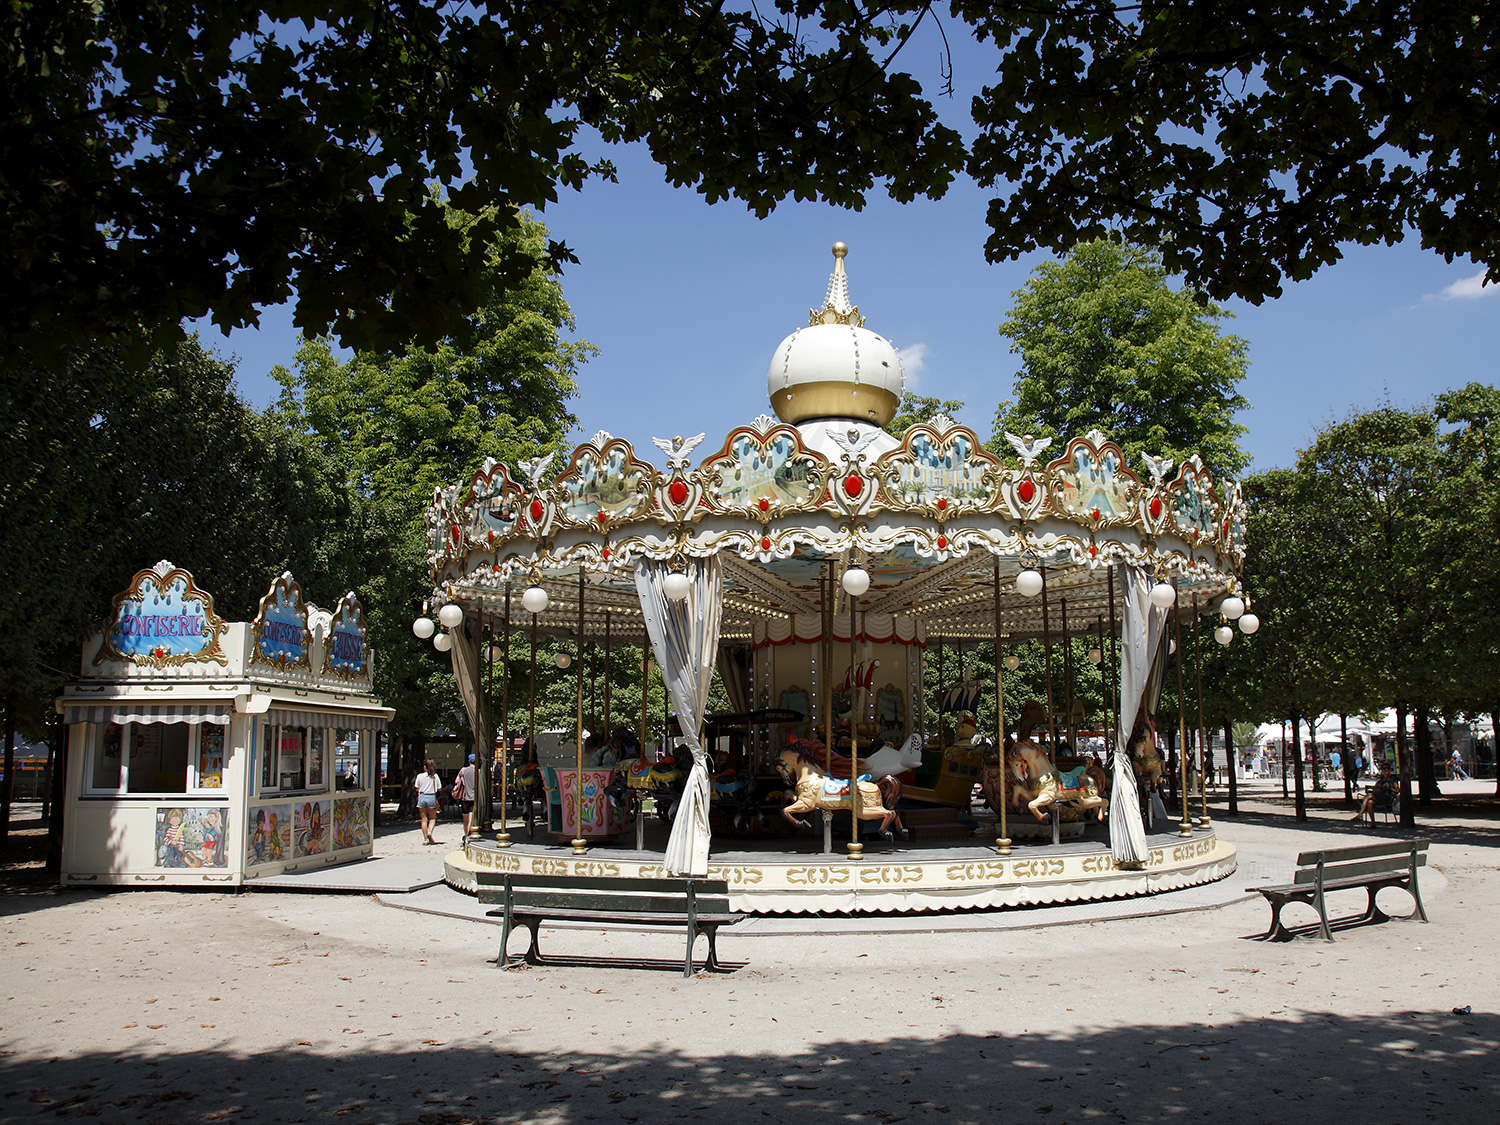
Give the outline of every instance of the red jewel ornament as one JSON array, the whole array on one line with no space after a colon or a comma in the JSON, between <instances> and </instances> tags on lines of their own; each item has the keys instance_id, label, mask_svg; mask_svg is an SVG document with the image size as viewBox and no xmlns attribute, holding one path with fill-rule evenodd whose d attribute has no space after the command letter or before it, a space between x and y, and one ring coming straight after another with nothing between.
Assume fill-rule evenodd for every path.
<instances>
[{"instance_id":1,"label":"red jewel ornament","mask_svg":"<svg viewBox=\"0 0 1500 1125\"><path fill-rule=\"evenodd\" d=\"M492 544L494 541L495 536L493 530L489 530L487 533L488 542Z\"/></svg>"},{"instance_id":2,"label":"red jewel ornament","mask_svg":"<svg viewBox=\"0 0 1500 1125\"><path fill-rule=\"evenodd\" d=\"M601 554L604 559L609 559L611 555L611 552L607 547L602 550Z\"/></svg>"},{"instance_id":3,"label":"red jewel ornament","mask_svg":"<svg viewBox=\"0 0 1500 1125\"><path fill-rule=\"evenodd\" d=\"M608 512L601 510L597 513L596 520L602 525L607 523L608 519Z\"/></svg>"},{"instance_id":4,"label":"red jewel ornament","mask_svg":"<svg viewBox=\"0 0 1500 1125\"><path fill-rule=\"evenodd\" d=\"M1032 501L1035 495L1035 484L1029 479L1023 479L1017 487L1017 494L1023 504L1029 505Z\"/></svg>"},{"instance_id":5,"label":"red jewel ornament","mask_svg":"<svg viewBox=\"0 0 1500 1125\"><path fill-rule=\"evenodd\" d=\"M1223 529L1222 533L1225 538L1228 538L1230 533L1230 522L1226 519L1223 524Z\"/></svg>"},{"instance_id":6,"label":"red jewel ornament","mask_svg":"<svg viewBox=\"0 0 1500 1125\"><path fill-rule=\"evenodd\" d=\"M1151 518L1155 520L1160 518L1162 510L1162 504L1159 497L1153 496L1150 501L1148 508Z\"/></svg>"},{"instance_id":7,"label":"red jewel ornament","mask_svg":"<svg viewBox=\"0 0 1500 1125\"><path fill-rule=\"evenodd\" d=\"M936 502L936 506L939 511L943 511L947 509L948 505L948 501L946 497L939 497Z\"/></svg>"},{"instance_id":8,"label":"red jewel ornament","mask_svg":"<svg viewBox=\"0 0 1500 1125\"><path fill-rule=\"evenodd\" d=\"M772 546L772 542L769 537L762 537L760 543L762 550L770 550Z\"/></svg>"},{"instance_id":9,"label":"red jewel ornament","mask_svg":"<svg viewBox=\"0 0 1500 1125\"><path fill-rule=\"evenodd\" d=\"M762 497L758 501L758 507L761 512L766 512L769 510L770 504L767 498Z\"/></svg>"},{"instance_id":10,"label":"red jewel ornament","mask_svg":"<svg viewBox=\"0 0 1500 1125\"><path fill-rule=\"evenodd\" d=\"M671 481L668 490L668 495L672 503L679 507L685 503L688 495L688 489L686 485L681 479Z\"/></svg>"},{"instance_id":11,"label":"red jewel ornament","mask_svg":"<svg viewBox=\"0 0 1500 1125\"><path fill-rule=\"evenodd\" d=\"M1092 557L1097 557L1098 553L1098 549L1096 545L1090 544L1090 553Z\"/></svg>"},{"instance_id":12,"label":"red jewel ornament","mask_svg":"<svg viewBox=\"0 0 1500 1125\"><path fill-rule=\"evenodd\" d=\"M843 486L846 493L850 498L855 498L859 496L862 490L863 483L860 477L856 474L851 473L844 479Z\"/></svg>"},{"instance_id":13,"label":"red jewel ornament","mask_svg":"<svg viewBox=\"0 0 1500 1125\"><path fill-rule=\"evenodd\" d=\"M1092 517L1095 521L1099 521L1102 517L1100 509L1096 507L1092 512Z\"/></svg>"},{"instance_id":14,"label":"red jewel ornament","mask_svg":"<svg viewBox=\"0 0 1500 1125\"><path fill-rule=\"evenodd\" d=\"M532 523L540 523L544 513L544 508L542 502L538 499L534 499L531 503L529 510Z\"/></svg>"},{"instance_id":15,"label":"red jewel ornament","mask_svg":"<svg viewBox=\"0 0 1500 1125\"><path fill-rule=\"evenodd\" d=\"M939 535L936 540L937 547L941 550L945 549L947 545L947 538L943 535Z\"/></svg>"}]
</instances>

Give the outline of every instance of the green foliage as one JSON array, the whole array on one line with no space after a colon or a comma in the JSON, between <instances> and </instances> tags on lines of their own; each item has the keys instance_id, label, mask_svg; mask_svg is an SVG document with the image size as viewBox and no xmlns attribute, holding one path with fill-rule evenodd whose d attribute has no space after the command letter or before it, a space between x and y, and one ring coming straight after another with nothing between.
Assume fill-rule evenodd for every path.
<instances>
[{"instance_id":1,"label":"green foliage","mask_svg":"<svg viewBox=\"0 0 1500 1125\"><path fill-rule=\"evenodd\" d=\"M522 459L558 448L576 421L566 405L576 392L576 371L596 350L587 343L563 338L575 324L556 275L537 267L519 284L507 285L502 263L516 250L539 260L546 242L545 227L526 217L520 230L495 248L489 259L496 267L482 278L489 295L463 336L467 344L445 339L430 350L412 345L401 352L363 353L340 363L326 339L306 341L297 354L295 371L275 371L284 389L274 413L283 424L344 464L367 526L361 561L364 582L360 592L377 652L377 691L397 710L396 729L416 733L440 722L454 730L466 724L453 681L450 658L414 638L409 627L430 590L423 519L435 491L470 477L488 456L512 466ZM455 228L473 225L469 217L450 211L448 220Z\"/></svg>"},{"instance_id":2,"label":"green foliage","mask_svg":"<svg viewBox=\"0 0 1500 1125\"><path fill-rule=\"evenodd\" d=\"M329 602L353 586L360 525L340 467L322 449L245 406L235 395L232 368L191 340L154 353L142 369L128 367L115 347L70 356L62 370L45 369L13 355L0 366L0 456L7 470L0 496L0 522L11 531L0 566L0 581L11 594L0 611L0 625L9 639L0 654L0 692L49 693L77 667L79 642L98 628L112 600L135 572L165 558L190 570L226 619L248 620L276 574L291 568L310 596Z\"/></svg>"},{"instance_id":3,"label":"green foliage","mask_svg":"<svg viewBox=\"0 0 1500 1125\"><path fill-rule=\"evenodd\" d=\"M951 417L964 408L964 402L957 400L941 400L935 397L917 395L909 390L902 399L897 415L883 428L894 437L901 438L912 425L931 422L938 414L945 414Z\"/></svg>"},{"instance_id":4,"label":"green foliage","mask_svg":"<svg viewBox=\"0 0 1500 1125\"><path fill-rule=\"evenodd\" d=\"M1012 350L1023 358L1014 403L1003 402L996 413L994 439L1006 432L1070 439L1096 427L1120 444L1132 466L1138 466L1141 451L1180 460L1196 452L1214 473L1236 477L1249 461L1237 443L1245 428L1234 422L1234 414L1250 405L1237 390L1247 371L1245 340L1221 334L1215 322L1230 315L1187 290L1173 290L1159 253L1105 239L1077 246L1064 261L1041 264L1021 291L1000 331L1012 338Z\"/></svg>"}]
</instances>

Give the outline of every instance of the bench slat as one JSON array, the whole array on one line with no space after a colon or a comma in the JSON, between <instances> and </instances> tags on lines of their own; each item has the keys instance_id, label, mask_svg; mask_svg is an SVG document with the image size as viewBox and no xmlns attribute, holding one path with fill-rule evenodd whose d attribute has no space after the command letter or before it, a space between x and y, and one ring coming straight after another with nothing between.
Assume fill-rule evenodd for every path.
<instances>
[{"instance_id":1,"label":"bench slat","mask_svg":"<svg viewBox=\"0 0 1500 1125\"><path fill-rule=\"evenodd\" d=\"M1395 858L1346 863L1324 863L1323 872L1325 885L1333 881L1371 875L1390 873L1404 874L1409 872L1411 860L1408 855ZM1316 881L1317 867L1298 869L1293 881L1300 884L1310 884ZM1426 855L1420 852L1415 859L1418 868L1426 866Z\"/></svg>"},{"instance_id":2,"label":"bench slat","mask_svg":"<svg viewBox=\"0 0 1500 1125\"><path fill-rule=\"evenodd\" d=\"M601 913L625 912L686 914L687 901L685 896L611 895L565 892L518 890L513 891L512 900L515 907L531 910L562 909L589 910ZM703 912L725 912L730 908L727 897L695 896L696 903ZM503 905L505 898L503 890L497 893L485 891L478 900L482 903Z\"/></svg>"},{"instance_id":3,"label":"bench slat","mask_svg":"<svg viewBox=\"0 0 1500 1125\"><path fill-rule=\"evenodd\" d=\"M1431 841L1423 839L1411 841L1365 845L1300 853L1296 861L1299 866L1316 865L1321 858L1325 864L1384 856L1408 856L1414 845L1419 855L1427 851Z\"/></svg>"},{"instance_id":4,"label":"bench slat","mask_svg":"<svg viewBox=\"0 0 1500 1125\"><path fill-rule=\"evenodd\" d=\"M685 911L676 916L658 913L639 913L621 912L604 915L594 911L584 910L549 909L532 911L517 907L513 911L513 918L518 920L534 918L545 920L585 921L602 925L619 924L662 925L672 921L678 926L686 925L687 915ZM739 913L725 912L711 912L695 915L695 921L701 927L711 925L732 925L744 920L747 916ZM487 912L487 916L498 917L503 915L504 911L502 907Z\"/></svg>"}]
</instances>

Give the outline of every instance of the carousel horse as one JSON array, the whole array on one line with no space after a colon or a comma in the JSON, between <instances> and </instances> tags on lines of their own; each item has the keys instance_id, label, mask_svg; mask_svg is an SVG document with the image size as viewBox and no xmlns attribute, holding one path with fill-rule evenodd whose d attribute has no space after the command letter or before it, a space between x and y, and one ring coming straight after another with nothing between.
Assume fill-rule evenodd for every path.
<instances>
[{"instance_id":1,"label":"carousel horse","mask_svg":"<svg viewBox=\"0 0 1500 1125\"><path fill-rule=\"evenodd\" d=\"M529 762L514 768L510 778L511 791L518 810L522 815L526 823L528 835L534 835L534 827L536 819L533 812L535 805L539 804L545 817L546 799L544 779L539 765L534 762Z\"/></svg>"},{"instance_id":2,"label":"carousel horse","mask_svg":"<svg viewBox=\"0 0 1500 1125\"><path fill-rule=\"evenodd\" d=\"M1102 795L1095 776L1090 776L1090 765L1084 764L1067 771L1058 770L1042 748L1028 737L1014 746L1009 756L1010 773L1015 783L1010 795L1011 807L1017 809L1024 805L1039 821L1045 820L1049 809L1055 804L1070 804L1082 810L1096 810L1097 818L1102 822L1108 809L1108 799Z\"/></svg>"},{"instance_id":3,"label":"carousel horse","mask_svg":"<svg viewBox=\"0 0 1500 1125\"><path fill-rule=\"evenodd\" d=\"M922 765L921 740L919 734L914 734L899 748L882 741L867 754L861 754L859 761L860 771L878 779L916 769ZM789 734L786 746L814 762L826 765L824 744L818 741L801 739ZM835 751L831 759L831 777L848 779L852 759Z\"/></svg>"},{"instance_id":4,"label":"carousel horse","mask_svg":"<svg viewBox=\"0 0 1500 1125\"><path fill-rule=\"evenodd\" d=\"M763 828L766 822L757 797L756 777L753 771L743 772L730 768L711 776L710 801L728 806L730 819L737 831L747 831L753 821Z\"/></svg>"},{"instance_id":5,"label":"carousel horse","mask_svg":"<svg viewBox=\"0 0 1500 1125\"><path fill-rule=\"evenodd\" d=\"M616 807L624 807L647 796L654 798L657 815L663 822L671 819L681 798L692 763L691 751L684 746L675 748L671 760L653 762L641 757L633 757L622 760L616 764L614 777L606 790L606 795Z\"/></svg>"},{"instance_id":6,"label":"carousel horse","mask_svg":"<svg viewBox=\"0 0 1500 1125\"><path fill-rule=\"evenodd\" d=\"M1161 787L1164 770L1164 765L1155 745L1155 731L1147 720L1138 724L1129 743L1130 762L1142 789L1148 793Z\"/></svg>"},{"instance_id":7,"label":"carousel horse","mask_svg":"<svg viewBox=\"0 0 1500 1125\"><path fill-rule=\"evenodd\" d=\"M830 811L850 809L853 803L850 780L829 777L822 765L804 756L799 750L788 748L779 753L778 768L787 782L795 788L795 800L783 807L782 813L794 827L811 827L807 821L797 819L796 814L818 809ZM892 824L904 839L907 835L897 808L902 786L894 777L885 777L877 784L865 774L855 781L859 802L858 815L861 820L881 819L880 833L886 840L893 840Z\"/></svg>"}]
</instances>

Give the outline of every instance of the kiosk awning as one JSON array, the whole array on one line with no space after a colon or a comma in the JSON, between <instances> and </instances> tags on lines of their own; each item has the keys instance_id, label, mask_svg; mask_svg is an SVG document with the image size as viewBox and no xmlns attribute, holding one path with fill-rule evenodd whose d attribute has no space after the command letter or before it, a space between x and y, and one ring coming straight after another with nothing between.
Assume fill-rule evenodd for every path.
<instances>
[{"instance_id":1,"label":"kiosk awning","mask_svg":"<svg viewBox=\"0 0 1500 1125\"><path fill-rule=\"evenodd\" d=\"M383 731L387 729L389 718L386 712L379 710L345 711L333 710L287 710L274 708L269 710L267 719L269 723L287 726L332 727L345 729Z\"/></svg>"},{"instance_id":2,"label":"kiosk awning","mask_svg":"<svg viewBox=\"0 0 1500 1125\"><path fill-rule=\"evenodd\" d=\"M107 704L78 701L64 701L61 708L67 723L120 724L175 723L229 725L233 712L233 699L220 702L167 704L156 705L135 701L120 701Z\"/></svg>"}]
</instances>

